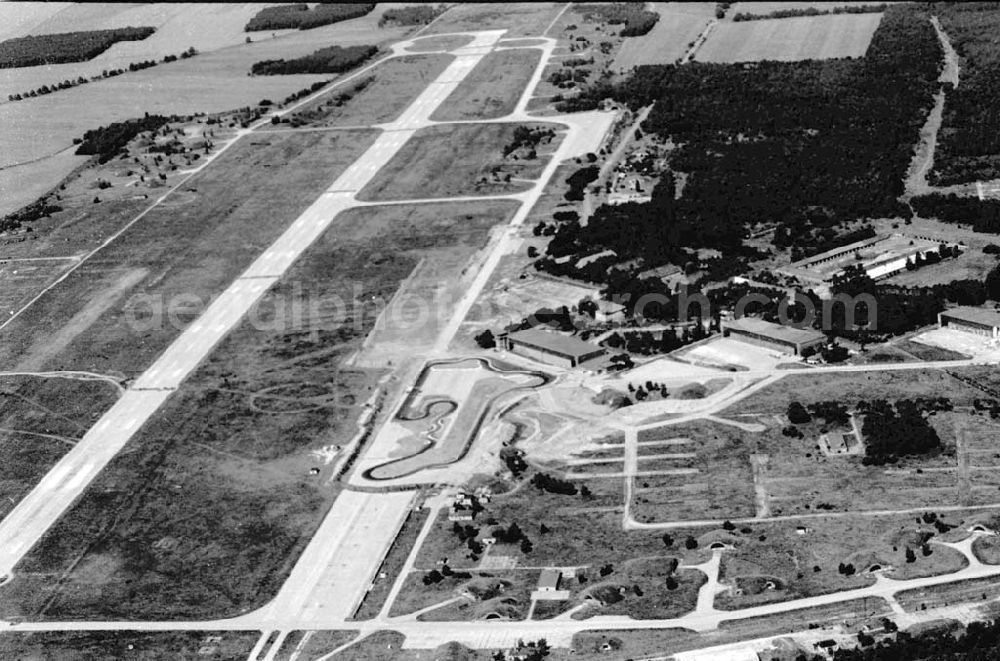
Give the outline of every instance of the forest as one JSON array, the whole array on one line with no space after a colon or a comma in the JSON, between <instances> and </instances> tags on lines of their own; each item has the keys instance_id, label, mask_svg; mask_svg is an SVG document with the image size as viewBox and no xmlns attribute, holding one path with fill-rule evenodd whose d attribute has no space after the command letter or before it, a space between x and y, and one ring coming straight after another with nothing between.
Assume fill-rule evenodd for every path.
<instances>
[{"instance_id":1,"label":"forest","mask_svg":"<svg viewBox=\"0 0 1000 661\"><path fill-rule=\"evenodd\" d=\"M311 9L306 3L272 6L261 9L244 27L245 32L261 30L296 29L305 30L364 16L374 9L375 3L328 3L320 3Z\"/></svg>"},{"instance_id":2,"label":"forest","mask_svg":"<svg viewBox=\"0 0 1000 661\"><path fill-rule=\"evenodd\" d=\"M634 75L617 85L597 84L570 102L572 109L587 109L608 95L636 110L655 102L641 129L682 146L672 153L670 169L688 174L680 199L676 199L673 177L665 174L653 190L651 202L599 207L585 227L571 223L561 225L547 250L550 257L591 254L613 248L622 262L638 259L637 273L666 263L685 264L694 248L719 249L730 265L749 253L742 243L751 227L776 223L778 241L806 252L830 245L830 232L858 220L881 217L911 217L911 210L898 200L919 132L930 109L943 53L926 10L920 6L894 6L887 10L863 59L737 64L700 64L639 66Z\"/></svg>"},{"instance_id":3,"label":"forest","mask_svg":"<svg viewBox=\"0 0 1000 661\"><path fill-rule=\"evenodd\" d=\"M12 68L85 61L92 59L120 41L141 41L156 32L154 27L125 27L125 28L27 36L10 39L0 42L0 68Z\"/></svg>"},{"instance_id":4,"label":"forest","mask_svg":"<svg viewBox=\"0 0 1000 661\"><path fill-rule=\"evenodd\" d=\"M597 20L616 25L623 24L624 28L620 31L620 36L625 37L641 36L649 32L659 20L659 14L645 9L645 4L640 2L619 3L581 4L573 10L589 20Z\"/></svg>"},{"instance_id":5,"label":"forest","mask_svg":"<svg viewBox=\"0 0 1000 661\"><path fill-rule=\"evenodd\" d=\"M281 59L260 61L253 64L251 71L252 75L325 74L332 73L342 73L351 69L375 55L378 51L377 46L367 45L345 47L337 46L332 46L318 50L311 54L303 57L287 60Z\"/></svg>"},{"instance_id":6,"label":"forest","mask_svg":"<svg viewBox=\"0 0 1000 661\"><path fill-rule=\"evenodd\" d=\"M858 403L858 412L863 415L862 433L865 441L865 457L863 461L866 465L883 465L887 463L895 463L899 457L932 454L941 451L941 441L936 431L928 422L925 414L936 412L934 408L928 409L925 401L902 399L893 405L885 400L863 401Z\"/></svg>"},{"instance_id":7,"label":"forest","mask_svg":"<svg viewBox=\"0 0 1000 661\"><path fill-rule=\"evenodd\" d=\"M950 223L971 225L974 232L1000 234L1000 200L992 199L981 200L976 197L960 197L954 194L941 194L935 193L911 198L910 202L918 217L933 218Z\"/></svg>"},{"instance_id":8,"label":"forest","mask_svg":"<svg viewBox=\"0 0 1000 661\"><path fill-rule=\"evenodd\" d=\"M167 117L147 114L144 118L113 123L108 125L87 131L75 152L78 155L97 155L99 163L105 163L113 158L134 138L141 133L147 131L155 131L172 119Z\"/></svg>"},{"instance_id":9,"label":"forest","mask_svg":"<svg viewBox=\"0 0 1000 661\"><path fill-rule=\"evenodd\" d=\"M444 5L431 5L430 4L387 9L381 16L378 23L379 27L384 27L388 25L394 25L403 26L428 24L432 21L444 11Z\"/></svg>"},{"instance_id":10,"label":"forest","mask_svg":"<svg viewBox=\"0 0 1000 661\"><path fill-rule=\"evenodd\" d=\"M1000 619L989 622L970 622L964 632L956 635L947 628L917 636L904 632L899 632L894 637L875 643L869 635L858 639L864 641L860 647L852 649L838 649L833 654L833 661L973 661L994 661L999 658L997 652L1000 648ZM826 661L830 658L824 654L806 658L803 654L800 661Z\"/></svg>"},{"instance_id":11,"label":"forest","mask_svg":"<svg viewBox=\"0 0 1000 661\"><path fill-rule=\"evenodd\" d=\"M928 177L932 185L947 185L1000 178L1000 114L996 110L1000 105L1000 45L995 37L1000 30L1000 4L979 2L975 3L936 3L933 10L960 58L959 86L946 91L943 121L935 154L934 168Z\"/></svg>"}]
</instances>

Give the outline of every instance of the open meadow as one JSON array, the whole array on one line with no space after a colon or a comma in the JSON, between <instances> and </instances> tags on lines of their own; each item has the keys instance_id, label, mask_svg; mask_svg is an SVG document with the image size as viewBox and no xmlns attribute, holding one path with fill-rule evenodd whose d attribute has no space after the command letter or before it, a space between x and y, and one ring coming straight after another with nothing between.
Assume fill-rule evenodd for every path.
<instances>
[{"instance_id":1,"label":"open meadow","mask_svg":"<svg viewBox=\"0 0 1000 661\"><path fill-rule=\"evenodd\" d=\"M504 149L516 146L516 130L523 126L530 129L557 130L559 125L545 124L490 123L478 124L439 125L420 129L356 196L359 200L375 202L465 196L501 195L524 192L541 173L551 152L557 148L561 133L541 140L536 149L531 149L533 158L523 149L513 150L505 156Z\"/></svg>"},{"instance_id":2,"label":"open meadow","mask_svg":"<svg viewBox=\"0 0 1000 661\"><path fill-rule=\"evenodd\" d=\"M37 482L54 463L66 453L87 430L99 414L111 406L118 397L118 390L112 383L65 378L49 378L22 376L2 376L0 380L0 520L6 515Z\"/></svg>"},{"instance_id":3,"label":"open meadow","mask_svg":"<svg viewBox=\"0 0 1000 661\"><path fill-rule=\"evenodd\" d=\"M366 75L353 82L337 88L307 104L288 116L289 124L281 123L280 128L299 125L312 128L339 126L371 125L393 121L406 108L444 71L454 58L448 55L434 54L406 56L391 59L376 66Z\"/></svg>"},{"instance_id":4,"label":"open meadow","mask_svg":"<svg viewBox=\"0 0 1000 661\"><path fill-rule=\"evenodd\" d=\"M741 22L723 22L717 25L695 55L696 61L727 63L773 60L786 61L863 56L881 19L881 14L848 14L761 20Z\"/></svg>"},{"instance_id":5,"label":"open meadow","mask_svg":"<svg viewBox=\"0 0 1000 661\"><path fill-rule=\"evenodd\" d=\"M483 58L430 118L435 121L454 121L499 118L511 113L540 61L541 51L537 49L511 49L491 52Z\"/></svg>"},{"instance_id":6,"label":"open meadow","mask_svg":"<svg viewBox=\"0 0 1000 661\"><path fill-rule=\"evenodd\" d=\"M636 66L651 64L669 64L681 58L689 46L714 18L715 2L662 3L652 3L652 10L659 14L660 18L651 30L645 35L625 39L614 59L612 66L615 71L627 72Z\"/></svg>"},{"instance_id":7,"label":"open meadow","mask_svg":"<svg viewBox=\"0 0 1000 661\"><path fill-rule=\"evenodd\" d=\"M437 205L433 222L403 210L365 208L339 217L253 310L255 322L239 325L103 472L18 569L16 578L0 590L0 612L40 617L151 618L211 617L235 614L264 603L274 595L341 487L335 479L344 448L357 432L356 421L384 371L347 365L379 318L384 305L423 258L450 247L469 251L483 244L490 227L503 217L478 213L467 205Z\"/></svg>"},{"instance_id":8,"label":"open meadow","mask_svg":"<svg viewBox=\"0 0 1000 661\"><path fill-rule=\"evenodd\" d=\"M58 285L0 332L0 365L9 369L29 365L34 369L53 367L103 372L114 371L133 376L145 369L196 315L286 229L375 139L375 131L348 131L317 134L271 134L242 142L192 179ZM164 322L149 330L128 322L130 318L147 321L153 306L172 302L179 324ZM135 293L143 293L145 305L131 298Z\"/></svg>"}]
</instances>

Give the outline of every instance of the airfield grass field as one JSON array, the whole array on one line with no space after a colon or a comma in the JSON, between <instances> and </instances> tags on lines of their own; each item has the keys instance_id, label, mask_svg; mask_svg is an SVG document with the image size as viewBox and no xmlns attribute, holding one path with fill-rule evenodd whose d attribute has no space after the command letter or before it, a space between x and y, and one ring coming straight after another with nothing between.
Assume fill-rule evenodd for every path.
<instances>
[{"instance_id":1,"label":"airfield grass field","mask_svg":"<svg viewBox=\"0 0 1000 661\"><path fill-rule=\"evenodd\" d=\"M454 121L498 118L511 113L540 61L541 51L537 49L513 49L494 51L486 55L430 117L435 121Z\"/></svg>"},{"instance_id":2,"label":"airfield grass field","mask_svg":"<svg viewBox=\"0 0 1000 661\"><path fill-rule=\"evenodd\" d=\"M545 29L564 7L559 3L532 3L518 2L499 5L491 4L462 4L456 5L443 15L423 34L428 35L443 34L455 32L487 30L502 26L507 29L504 38L527 37L540 37Z\"/></svg>"},{"instance_id":3,"label":"airfield grass field","mask_svg":"<svg viewBox=\"0 0 1000 661\"><path fill-rule=\"evenodd\" d=\"M111 406L119 394L111 384L98 381L84 381L65 378L53 378L0 376L0 520L9 512L59 458L63 456L91 425L99 413Z\"/></svg>"},{"instance_id":4,"label":"airfield grass field","mask_svg":"<svg viewBox=\"0 0 1000 661\"><path fill-rule=\"evenodd\" d=\"M677 3L652 3L652 10L659 14L660 18L651 30L643 36L626 38L615 56L612 66L614 70L628 72L635 66L654 64L669 64L681 58L687 50L689 44L696 39L714 17L715 3L707 2Z\"/></svg>"},{"instance_id":5,"label":"airfield grass field","mask_svg":"<svg viewBox=\"0 0 1000 661\"><path fill-rule=\"evenodd\" d=\"M493 123L489 124L464 124L431 126L419 130L357 196L358 200L375 202L414 199L512 194L529 190L531 184L527 180L538 178L550 156L545 152L555 150L562 135L558 132L552 142L540 144L536 159L516 158L516 153L504 158L501 149L512 141L515 129L520 126L532 128L559 128L553 125L540 124Z\"/></svg>"},{"instance_id":6,"label":"airfield grass field","mask_svg":"<svg viewBox=\"0 0 1000 661\"><path fill-rule=\"evenodd\" d=\"M358 432L355 421L384 371L345 367L382 312L378 300L388 300L426 252L449 247L476 249L498 218L461 204L439 205L436 222L419 223L423 217L392 208L382 214L362 208L368 222L361 224L353 213L342 214L257 306L258 322L237 327L97 479L20 566L15 579L0 589L0 612L38 617L123 617L180 618L231 615L259 605L272 598L340 488L332 472L341 448Z\"/></svg>"},{"instance_id":7,"label":"airfield grass field","mask_svg":"<svg viewBox=\"0 0 1000 661\"><path fill-rule=\"evenodd\" d=\"M168 304L177 294L192 299L187 306L174 305L180 323L186 325L201 311L192 297L198 297L204 306L232 281L376 139L374 130L312 134L270 134L241 142L159 205L0 332L0 363L13 368L27 363L39 370L47 365L102 372L117 371L133 377L151 363L180 331L167 320L148 331L127 322L131 315L146 322L150 305L136 307L129 297L140 292L155 304Z\"/></svg>"},{"instance_id":8,"label":"airfield grass field","mask_svg":"<svg viewBox=\"0 0 1000 661\"><path fill-rule=\"evenodd\" d=\"M370 590L366 593L362 602L352 619L357 620L371 619L378 615L395 582L399 576L416 540L428 517L428 513L423 510L411 512L401 528L381 565Z\"/></svg>"},{"instance_id":9,"label":"airfield grass field","mask_svg":"<svg viewBox=\"0 0 1000 661\"><path fill-rule=\"evenodd\" d=\"M850 409L862 400L884 399L893 400L904 398L924 397L931 393L948 397L956 405L970 405L974 399L983 397L982 392L955 379L942 370L927 369L878 372L874 371L861 374L843 373L792 374L730 406L719 414L724 417L737 418L741 415L752 414L756 415L785 414L789 401L799 401L803 403L822 401L838 401ZM957 368L952 371L962 374L977 374L970 368Z\"/></svg>"},{"instance_id":10,"label":"airfield grass field","mask_svg":"<svg viewBox=\"0 0 1000 661\"><path fill-rule=\"evenodd\" d=\"M656 454L695 453L694 458L643 460L640 456L631 511L637 521L646 522L750 517L754 515L753 497L754 491L749 454L752 448L743 440L747 433L737 428L705 421L696 421L691 423L640 431L639 441L679 439L695 439L695 444L678 449L666 447ZM663 471L662 475L645 475L644 471Z\"/></svg>"},{"instance_id":11,"label":"airfield grass field","mask_svg":"<svg viewBox=\"0 0 1000 661\"><path fill-rule=\"evenodd\" d=\"M296 631L289 634L281 648L275 657L276 661L291 661L292 654L298 645L302 643L298 658L313 659L328 653L340 646L348 643L360 634L357 630L334 629L329 630Z\"/></svg>"},{"instance_id":12,"label":"airfield grass field","mask_svg":"<svg viewBox=\"0 0 1000 661\"><path fill-rule=\"evenodd\" d=\"M717 25L695 55L696 61L726 63L770 60L789 61L843 57L858 57L863 56L881 19L881 14L842 14L739 22L723 22Z\"/></svg>"},{"instance_id":13,"label":"airfield grass field","mask_svg":"<svg viewBox=\"0 0 1000 661\"><path fill-rule=\"evenodd\" d=\"M230 659L245 658L250 652L260 635L260 631L174 631L152 632L112 631L6 632L0 638L0 654L3 658L30 661L49 659L86 659L90 661L112 661L125 658L147 661L162 657L164 650L170 650L170 658L180 661L197 661L203 659Z\"/></svg>"},{"instance_id":14,"label":"airfield grass field","mask_svg":"<svg viewBox=\"0 0 1000 661\"><path fill-rule=\"evenodd\" d=\"M307 127L355 126L379 124L395 120L433 80L437 78L453 60L452 56L440 54L407 56L391 59L380 64L369 73L356 81L340 87L333 88L330 92L303 106L288 117L293 125L300 122ZM351 99L338 105L337 99L343 93L352 94ZM283 128L290 125L282 123Z\"/></svg>"}]
</instances>

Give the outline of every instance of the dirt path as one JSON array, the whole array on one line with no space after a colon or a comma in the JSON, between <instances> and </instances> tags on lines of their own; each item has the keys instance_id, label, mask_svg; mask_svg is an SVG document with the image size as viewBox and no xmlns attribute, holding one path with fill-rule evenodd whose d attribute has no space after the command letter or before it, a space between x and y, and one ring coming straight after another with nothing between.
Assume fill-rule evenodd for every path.
<instances>
[{"instance_id":1,"label":"dirt path","mask_svg":"<svg viewBox=\"0 0 1000 661\"><path fill-rule=\"evenodd\" d=\"M933 167L938 135L943 119L943 110L946 99L945 91L939 91L934 97L934 105L920 133L920 141L917 147L906 178L904 198L935 192L935 188L928 183L927 176ZM932 17L931 21L936 31L944 52L944 66L938 80L943 83L949 83L957 87L959 83L959 68L958 57L946 34L942 29L936 17Z\"/></svg>"}]
</instances>

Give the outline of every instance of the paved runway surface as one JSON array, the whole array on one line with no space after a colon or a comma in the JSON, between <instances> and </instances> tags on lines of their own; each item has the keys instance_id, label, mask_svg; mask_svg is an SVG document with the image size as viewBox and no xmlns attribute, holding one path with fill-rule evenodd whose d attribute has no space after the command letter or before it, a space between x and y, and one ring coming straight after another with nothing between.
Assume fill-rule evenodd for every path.
<instances>
[{"instance_id":1,"label":"paved runway surface","mask_svg":"<svg viewBox=\"0 0 1000 661\"><path fill-rule=\"evenodd\" d=\"M10 574L18 563L83 492L92 480L111 460L186 378L292 264L329 226L336 215L354 205L354 196L390 161L417 129L430 123L428 118L500 38L504 31L480 32L470 45L456 52L457 57L396 121L380 126L385 130L370 148L319 197L242 275L214 300L200 317L185 329L157 361L135 381L132 387L83 437L0 523L0 578Z\"/></svg>"}]
</instances>

